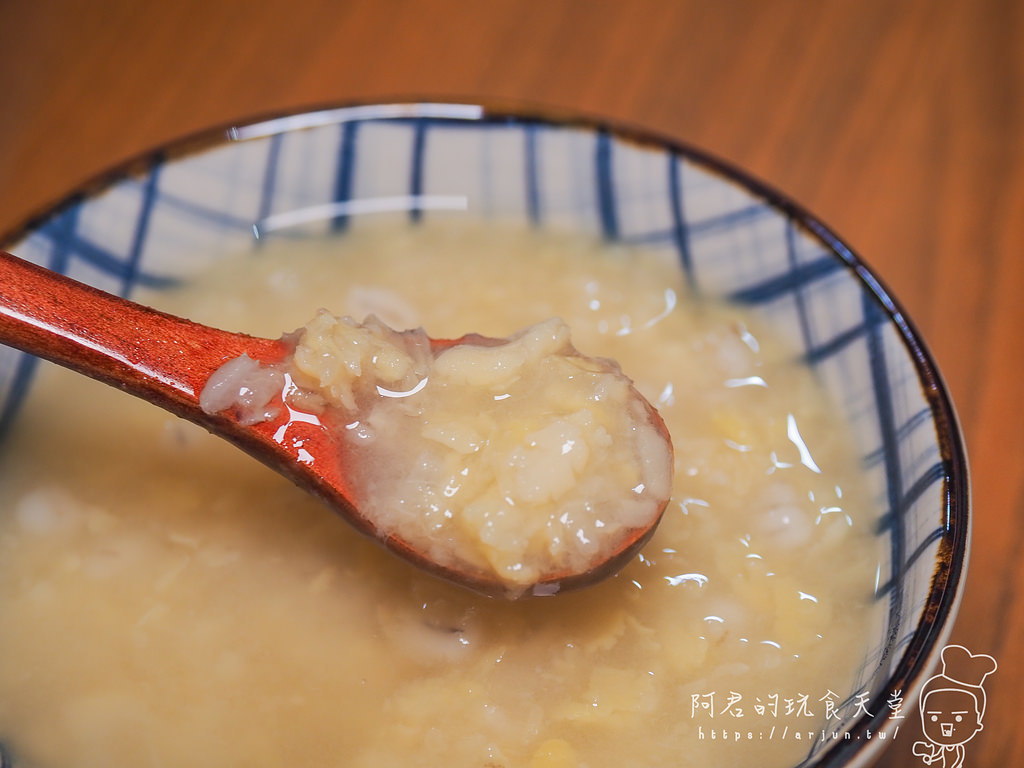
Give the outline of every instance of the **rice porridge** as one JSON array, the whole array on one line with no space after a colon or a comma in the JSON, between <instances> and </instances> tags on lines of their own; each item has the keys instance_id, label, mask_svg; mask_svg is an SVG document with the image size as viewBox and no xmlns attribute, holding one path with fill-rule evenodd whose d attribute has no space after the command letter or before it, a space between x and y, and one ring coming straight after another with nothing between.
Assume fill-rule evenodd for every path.
<instances>
[{"instance_id":1,"label":"rice porridge","mask_svg":"<svg viewBox=\"0 0 1024 768\"><path fill-rule=\"evenodd\" d=\"M224 363L209 377L199 397L204 413L233 412L244 423L270 422L278 441L287 440L287 429L294 420L314 425L344 452L343 471L352 481L351 499L378 539L403 541L444 569L451 578L484 594L509 598L555 594L625 565L645 541L671 496L672 446L660 417L613 361L581 355L571 344L569 328L558 318L547 319L502 339L470 334L455 340L433 340L420 328L397 331L371 314L363 323L322 310L307 325L281 338L288 349L284 359L261 365L245 353Z\"/></svg>"},{"instance_id":2,"label":"rice porridge","mask_svg":"<svg viewBox=\"0 0 1024 768\"><path fill-rule=\"evenodd\" d=\"M394 329L422 327L433 338L456 338L469 331L502 338L547 318L561 318L582 354L615 359L668 425L675 446L673 496L651 541L616 577L578 592L514 602L483 598L423 574L379 548L276 474L200 429L97 383L45 364L4 448L0 468L0 739L18 767L280 766L531 768L796 764L811 748L807 739L710 739L713 728L825 727L823 697L848 695L865 646L878 559L871 508L848 432L807 368L744 310L691 299L670 257L627 252L576 237L434 225L410 228L361 225L339 240L277 242L249 255L227 258L194 285L139 299L207 324L269 337L304 324L318 307L360 319L373 313ZM776 700L806 698L814 717L763 711L774 694Z\"/></svg>"}]
</instances>

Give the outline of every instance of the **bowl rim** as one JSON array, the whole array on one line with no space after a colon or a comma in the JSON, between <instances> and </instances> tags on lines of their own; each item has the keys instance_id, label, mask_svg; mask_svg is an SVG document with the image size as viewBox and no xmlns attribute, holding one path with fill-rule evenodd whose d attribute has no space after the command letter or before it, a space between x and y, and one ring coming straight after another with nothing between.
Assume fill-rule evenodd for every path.
<instances>
[{"instance_id":1,"label":"bowl rim","mask_svg":"<svg viewBox=\"0 0 1024 768\"><path fill-rule=\"evenodd\" d=\"M970 474L962 430L952 399L935 360L903 306L864 259L833 230L794 199L742 167L667 132L625 120L570 109L510 100L471 98L430 98L402 96L341 100L261 112L185 134L142 151L95 174L0 233L0 247L7 248L62 211L103 192L122 179L147 172L155 166L238 141L244 129L303 116L357 114L373 115L373 109L393 109L397 118L444 117L448 111L466 121L469 109L475 114L468 122L522 124L533 123L607 134L616 140L642 148L673 153L757 196L823 244L848 269L892 323L912 361L923 394L934 419L943 472L942 489L944 529L938 543L928 596L919 620L880 696L891 690L902 690L905 702L913 700L937 661L942 644L950 635L963 593L969 557L971 518ZM799 765L838 767L869 763L883 743L872 735L891 729L893 720L877 705L874 714L862 714L848 728L850 739L840 739ZM300 125L285 131L304 129Z\"/></svg>"}]
</instances>

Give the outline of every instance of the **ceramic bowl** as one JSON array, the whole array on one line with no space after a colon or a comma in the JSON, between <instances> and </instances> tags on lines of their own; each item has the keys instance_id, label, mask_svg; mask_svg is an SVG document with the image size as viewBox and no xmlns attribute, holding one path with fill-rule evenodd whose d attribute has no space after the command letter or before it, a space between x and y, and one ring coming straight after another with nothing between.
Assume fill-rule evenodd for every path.
<instances>
[{"instance_id":1,"label":"ceramic bowl","mask_svg":"<svg viewBox=\"0 0 1024 768\"><path fill-rule=\"evenodd\" d=\"M864 653L854 689L843 692L839 740L827 735L807 744L805 765L862 765L885 743L877 735L892 730L890 696L902 695L906 713L947 637L963 583L969 541L967 464L953 408L936 366L907 315L867 265L828 228L794 202L747 175L681 143L641 132L584 120L569 121L497 111L473 104L406 103L346 106L242 124L159 150L105 176L6 238L6 250L128 297L139 287L160 288L202 271L211 255L255 249L264 238L343 234L356 217L391 213L414 223L437 216L458 215L579 231L639 247L671 252L693 292L737 301L766 316L812 367L849 423L879 512L874 528L886 551L874 597L880 627ZM9 350L0 353L0 428L6 433L34 379L35 360Z\"/></svg>"}]
</instances>

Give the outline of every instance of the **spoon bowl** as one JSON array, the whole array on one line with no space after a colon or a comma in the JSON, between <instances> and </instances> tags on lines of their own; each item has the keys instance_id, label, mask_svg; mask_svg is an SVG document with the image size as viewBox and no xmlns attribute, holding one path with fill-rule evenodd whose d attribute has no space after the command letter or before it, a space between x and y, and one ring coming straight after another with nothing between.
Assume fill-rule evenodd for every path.
<instances>
[{"instance_id":1,"label":"spoon bowl","mask_svg":"<svg viewBox=\"0 0 1024 768\"><path fill-rule=\"evenodd\" d=\"M364 510L365 504L353 482L353 469L359 462L348 442L338 437L344 427L338 413L330 411L312 413L294 407L281 398L275 416L252 424L231 408L212 413L202 407L199 398L205 386L225 362L245 355L261 365L279 365L290 357L294 344L286 338L270 339L216 329L115 296L0 251L0 341L103 382L197 424L227 440L319 498L362 533L380 540L386 548L418 567L487 596L547 595L592 584L613 574L623 567L651 536L669 499L665 497L648 525L631 529L583 570L560 567L549 569L526 590L514 589L496 574L436 560L421 545L394 531L384 532ZM504 341L469 334L456 340L429 340L434 355L461 345L494 346ZM632 390L648 420L671 450L667 429L654 407Z\"/></svg>"}]
</instances>

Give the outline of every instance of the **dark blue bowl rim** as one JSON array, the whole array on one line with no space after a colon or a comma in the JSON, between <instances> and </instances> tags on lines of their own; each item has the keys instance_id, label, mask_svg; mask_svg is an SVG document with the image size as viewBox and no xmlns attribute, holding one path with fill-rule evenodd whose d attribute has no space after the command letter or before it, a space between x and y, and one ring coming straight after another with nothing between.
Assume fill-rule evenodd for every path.
<instances>
[{"instance_id":1,"label":"dark blue bowl rim","mask_svg":"<svg viewBox=\"0 0 1024 768\"><path fill-rule=\"evenodd\" d=\"M669 134L629 122L555 107L477 99L400 98L340 101L257 114L180 137L109 167L0 235L0 248L11 246L60 212L106 190L120 179L145 172L154 166L228 143L237 128L289 117L348 108L400 105L410 110L408 117L416 117L416 109L435 112L438 106L479 107L481 115L471 122L553 125L605 133L618 140L647 149L674 153L763 199L820 242L847 267L896 328L912 360L935 423L943 471L944 531L939 541L928 597L920 620L884 690L874 695L867 709L875 714L863 714L849 727L850 739L841 739L801 765L834 768L848 764L873 744L870 734L876 734L888 720L887 691L914 691L936 660L940 641L947 636L956 612L966 574L970 529L970 493L968 461L956 410L936 362L909 316L882 280L853 249L828 226L786 194L734 164ZM0 768L9 765L0 751Z\"/></svg>"}]
</instances>

